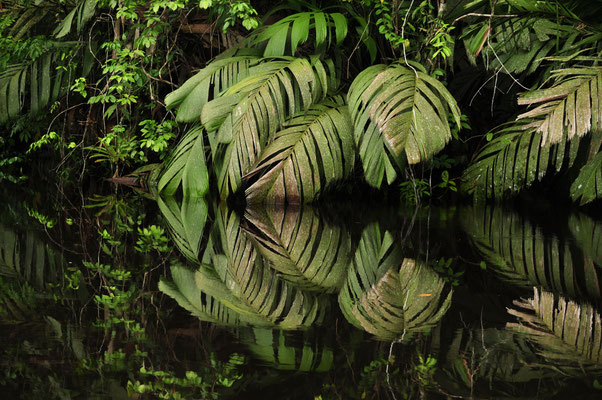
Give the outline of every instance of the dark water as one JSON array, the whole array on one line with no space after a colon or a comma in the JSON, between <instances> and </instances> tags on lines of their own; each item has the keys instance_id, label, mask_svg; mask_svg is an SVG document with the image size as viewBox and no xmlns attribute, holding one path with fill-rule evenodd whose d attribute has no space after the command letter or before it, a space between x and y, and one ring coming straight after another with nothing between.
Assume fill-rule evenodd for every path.
<instances>
[{"instance_id":1,"label":"dark water","mask_svg":"<svg viewBox=\"0 0 602 400\"><path fill-rule=\"evenodd\" d=\"M602 396L602 321L599 314L602 255L602 222L578 210L566 210L535 201L522 207L424 206L420 208L346 203L321 207L254 207L236 211L206 199L147 198L128 189L101 184L83 191L67 187L4 187L0 215L0 382L5 398L235 398L354 399L463 398L598 398Z\"/></svg>"}]
</instances>

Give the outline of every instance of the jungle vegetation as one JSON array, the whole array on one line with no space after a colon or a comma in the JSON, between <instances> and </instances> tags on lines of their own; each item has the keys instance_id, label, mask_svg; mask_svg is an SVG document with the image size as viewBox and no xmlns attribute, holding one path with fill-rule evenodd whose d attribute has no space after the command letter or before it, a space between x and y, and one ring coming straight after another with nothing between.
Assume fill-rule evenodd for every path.
<instances>
[{"instance_id":1,"label":"jungle vegetation","mask_svg":"<svg viewBox=\"0 0 602 400\"><path fill-rule=\"evenodd\" d=\"M316 398L385 398L395 390L412 398L430 391L459 397L507 395L562 396L571 386L549 384L577 379L592 391L602 386L591 378L602 371L602 320L599 313L600 223L573 209L566 218L566 237L552 234L523 214L490 205L524 193L541 192L594 210L602 194L602 4L583 0L341 0L337 1L163 0L1 0L0 5L0 179L4 198L15 197L12 188L27 181L42 185L46 179L60 178L55 205L35 192L18 205L8 202L0 215L0 327L5 333L0 384L9 393L52 394L56 397L212 398L236 396L254 385L265 389L282 377L277 373L245 368L252 360L293 373L323 372L320 388L305 393ZM343 223L333 223L305 203L360 196L364 189L412 205L434 202L455 207L441 211L440 219L457 222L451 236L463 238L463 245L441 246L450 231L431 229L429 207L388 223L358 215L354 233ZM479 288L479 300L505 315L486 327L477 310L465 320L444 318L457 298L472 299L467 282ZM106 180L133 186L150 199L163 226L150 224L143 205L148 199L115 189L109 194L84 196L82 188L98 189ZM492 292L479 274L495 276L499 291L512 300L507 308L486 295ZM244 198L244 215L231 210L226 201ZM59 248L56 242L75 238L74 249ZM366 336L380 340L365 350L360 345ZM34 222L38 230L21 227L19 220ZM426 228L421 227L420 213L428 213ZM186 354L186 360L177 360L176 346ZM472 279L463 273L476 265ZM235 336L241 347L228 347ZM396 363L393 353L407 355ZM67 373L52 370L55 363Z\"/></svg>"},{"instance_id":2,"label":"jungle vegetation","mask_svg":"<svg viewBox=\"0 0 602 400\"><path fill-rule=\"evenodd\" d=\"M191 3L187 1L35 1L4 1L0 9L0 122L2 126L2 179L16 181L25 177L28 163L45 153L54 157L61 173L74 175L94 164L100 175L118 177L133 173L139 167L152 177L147 180L155 193L203 195L211 188L224 200L234 193L243 193L249 202L295 203L312 202L330 186L341 188L361 181L375 188L400 187L398 195L412 202L434 194L441 197L458 191L479 201L505 199L535 185L583 205L600 198L602 183L600 79L600 5L576 1L481 0L477 1L284 1L280 3L212 0Z\"/></svg>"}]
</instances>

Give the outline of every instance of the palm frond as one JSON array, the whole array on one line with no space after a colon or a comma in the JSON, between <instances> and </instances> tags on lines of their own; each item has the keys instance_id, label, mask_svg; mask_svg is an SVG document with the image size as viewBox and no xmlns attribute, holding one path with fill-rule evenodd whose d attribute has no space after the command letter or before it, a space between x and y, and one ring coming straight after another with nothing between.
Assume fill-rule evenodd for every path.
<instances>
[{"instance_id":1,"label":"palm frond","mask_svg":"<svg viewBox=\"0 0 602 400\"><path fill-rule=\"evenodd\" d=\"M573 374L580 374L584 370L589 372L602 370L602 318L590 304L579 304L548 292L535 288L533 298L514 302L519 309L508 309L509 313L520 319L520 323L508 323L507 328L516 331L529 334L531 339L538 347L539 354L554 363L566 373Z\"/></svg>"},{"instance_id":2,"label":"palm frond","mask_svg":"<svg viewBox=\"0 0 602 400\"><path fill-rule=\"evenodd\" d=\"M70 33L75 22L75 29L78 34L80 33L87 22L94 16L98 2L97 0L81 0L63 19L58 25L54 32L56 38L60 38L65 36Z\"/></svg>"},{"instance_id":3,"label":"palm frond","mask_svg":"<svg viewBox=\"0 0 602 400\"><path fill-rule=\"evenodd\" d=\"M329 88L329 77L323 63L317 60L311 61L306 59L285 57L257 64L249 72L249 77L232 86L220 97L206 104L202 110L201 120L210 135L217 133L216 142L228 145L223 152L223 156L214 154L214 159L222 159L218 169L218 188L223 198L236 191L240 185L242 176L247 172L267 143L271 142L274 133L281 128L284 121L323 99Z\"/></svg>"},{"instance_id":4,"label":"palm frond","mask_svg":"<svg viewBox=\"0 0 602 400\"><path fill-rule=\"evenodd\" d=\"M207 201L203 198L198 197L184 196L180 206L174 197L168 196L162 197L158 195L157 202L160 210L168 226L168 229L174 242L179 250L187 259L196 264L199 264L199 256L202 239L208 214L208 208Z\"/></svg>"},{"instance_id":5,"label":"palm frond","mask_svg":"<svg viewBox=\"0 0 602 400\"><path fill-rule=\"evenodd\" d=\"M271 25L265 27L249 39L249 46L263 48L263 57L286 56L295 56L299 45L306 44L310 36L314 38L312 54L322 53L334 46L340 45L347 35L348 26L346 17L340 13L326 13L317 11L296 13L288 16Z\"/></svg>"},{"instance_id":6,"label":"palm frond","mask_svg":"<svg viewBox=\"0 0 602 400\"><path fill-rule=\"evenodd\" d=\"M36 114L67 91L74 74L70 67L62 65L61 55L72 49L81 48L80 43L74 42L55 42L48 45L44 53L34 60L18 64L8 65L4 70L0 71L0 122L4 122L26 112ZM87 73L92 62L86 58L90 53L85 49L85 54L81 72L84 77ZM25 101L29 97L29 102Z\"/></svg>"},{"instance_id":7,"label":"palm frond","mask_svg":"<svg viewBox=\"0 0 602 400\"><path fill-rule=\"evenodd\" d=\"M546 145L541 132L536 132L531 120L525 120L503 125L491 132L495 138L481 149L473 162L464 172L462 178L462 190L473 194L475 200L480 201L493 198L498 199L514 194L540 180L549 172L558 172L573 165L578 153L579 141L575 140L569 142L563 141L553 146Z\"/></svg>"},{"instance_id":8,"label":"palm frond","mask_svg":"<svg viewBox=\"0 0 602 400\"><path fill-rule=\"evenodd\" d=\"M335 99L312 106L302 114L284 123L284 129L276 133L272 142L261 152L253 168L243 178L248 178L257 174L262 176L245 191L248 202L282 203L286 202L295 204L313 201L328 184L344 179L351 173L355 158L353 138L353 130L347 108L342 99Z\"/></svg>"},{"instance_id":9,"label":"palm frond","mask_svg":"<svg viewBox=\"0 0 602 400\"><path fill-rule=\"evenodd\" d=\"M209 179L205 157L204 134L204 130L200 125L189 130L180 141L174 151L170 155L163 165L158 179L157 192L170 196L175 194L178 188L181 186L184 197L193 197L203 196L208 192L209 186Z\"/></svg>"},{"instance_id":10,"label":"palm frond","mask_svg":"<svg viewBox=\"0 0 602 400\"><path fill-rule=\"evenodd\" d=\"M409 332L424 330L435 326L451 306L452 289L445 293L446 283L426 265L409 258L404 258L399 247L389 232L381 233L377 224L372 224L365 229L355 254L352 266L338 298L340 307L347 320L353 325L370 333L383 340L395 340Z\"/></svg>"},{"instance_id":11,"label":"palm frond","mask_svg":"<svg viewBox=\"0 0 602 400\"><path fill-rule=\"evenodd\" d=\"M463 209L461 218L464 228L477 250L487 263L487 267L502 280L517 287L526 288L537 286L573 297L600 298L600 265L595 266L590 256L581 248L585 243L562 239L554 235L546 234L539 228L515 212L499 207L487 207L485 208Z\"/></svg>"},{"instance_id":12,"label":"palm frond","mask_svg":"<svg viewBox=\"0 0 602 400\"><path fill-rule=\"evenodd\" d=\"M518 116L518 119L535 118L530 124L525 125L525 128L535 127L537 132L543 134L541 145L554 144L573 139L575 136L582 137L589 132L602 130L602 67L579 67L559 70L553 72L552 77L556 82L552 87L523 93L519 98L518 103L522 105L540 104L535 108Z\"/></svg>"},{"instance_id":13,"label":"palm frond","mask_svg":"<svg viewBox=\"0 0 602 400\"><path fill-rule=\"evenodd\" d=\"M598 199L602 198L602 152L600 152L587 162L581 169L578 176L573 182L570 189L570 195L573 201L577 202L581 205L586 204Z\"/></svg>"},{"instance_id":14,"label":"palm frond","mask_svg":"<svg viewBox=\"0 0 602 400\"><path fill-rule=\"evenodd\" d=\"M328 225L312 208L306 207L299 208L290 206L284 207L272 207L266 206L265 208L253 207L248 207L245 213L245 218L251 227L246 228L257 249L268 262L271 268L280 272L282 278L293 283L297 287L306 290L311 290L323 292L330 292L339 290L347 273L351 255L351 240L349 234L341 228Z\"/></svg>"},{"instance_id":15,"label":"palm frond","mask_svg":"<svg viewBox=\"0 0 602 400\"><path fill-rule=\"evenodd\" d=\"M32 231L28 231L24 233L20 233L0 223L0 275L15 278L22 282L26 282L36 289L42 290L46 288L49 283L57 283L60 271L65 262L61 254L55 251L43 241Z\"/></svg>"},{"instance_id":16,"label":"palm frond","mask_svg":"<svg viewBox=\"0 0 602 400\"><path fill-rule=\"evenodd\" d=\"M390 184L397 175L395 168L403 168L406 158L408 163L415 164L428 159L441 150L452 136L448 122L448 112L452 114L455 122L460 125L460 112L453 97L441 83L424 72L399 64L390 66L376 65L368 68L361 72L353 82L347 97L355 131L355 140L362 162L366 181L373 186L380 187L384 176Z\"/></svg>"},{"instance_id":17,"label":"palm frond","mask_svg":"<svg viewBox=\"0 0 602 400\"><path fill-rule=\"evenodd\" d=\"M215 98L219 97L220 93L249 76L249 69L258 61L258 57L254 55L241 55L233 50L222 53L223 55L203 68L195 75L190 78L180 87L166 96L165 101L167 109L178 107L176 114L176 120L180 122L200 122L201 113L204 105Z\"/></svg>"}]
</instances>

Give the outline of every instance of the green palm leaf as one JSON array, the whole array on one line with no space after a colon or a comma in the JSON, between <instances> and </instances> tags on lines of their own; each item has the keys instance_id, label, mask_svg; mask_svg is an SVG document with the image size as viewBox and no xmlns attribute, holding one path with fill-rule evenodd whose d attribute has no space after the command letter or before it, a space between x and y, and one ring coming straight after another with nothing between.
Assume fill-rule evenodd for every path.
<instances>
[{"instance_id":1,"label":"green palm leaf","mask_svg":"<svg viewBox=\"0 0 602 400\"><path fill-rule=\"evenodd\" d=\"M502 198L510 194L514 194L540 180L549 172L558 172L571 166L577 157L579 146L579 141L561 142L553 146L546 146L541 132L534 132L531 119L502 125L492 132L495 138L481 149L473 162L465 171L462 178L462 189L467 192L472 192L476 201L480 201L490 198Z\"/></svg>"},{"instance_id":2,"label":"green palm leaf","mask_svg":"<svg viewBox=\"0 0 602 400\"><path fill-rule=\"evenodd\" d=\"M76 32L80 33L86 23L94 16L98 2L97 0L81 0L63 19L58 25L54 32L57 39L66 36L71 31L74 21L76 26Z\"/></svg>"},{"instance_id":3,"label":"green palm leaf","mask_svg":"<svg viewBox=\"0 0 602 400\"><path fill-rule=\"evenodd\" d=\"M346 318L351 324L372 334L383 340L394 340L405 335L405 333L427 329L436 325L450 307L453 290L444 295L445 281L427 266L412 259L404 258L399 247L388 232L382 234L377 224L371 224L364 230L345 284L339 295L339 304Z\"/></svg>"},{"instance_id":4,"label":"green palm leaf","mask_svg":"<svg viewBox=\"0 0 602 400\"><path fill-rule=\"evenodd\" d=\"M220 97L206 104L202 110L201 120L210 135L217 131L216 139L218 143L228 144L222 155L214 155L218 160L218 187L223 198L236 191L240 184L241 178L255 162L257 157L286 119L308 108L326 96L329 85L329 78L323 63L317 60L311 62L307 59L284 57L258 64L249 71L249 77L232 86Z\"/></svg>"},{"instance_id":5,"label":"green palm leaf","mask_svg":"<svg viewBox=\"0 0 602 400\"><path fill-rule=\"evenodd\" d=\"M179 250L187 259L196 264L199 263L199 254L203 235L208 214L208 207L207 202L204 198L185 196L180 205L174 197L168 196L164 197L158 196L157 200L159 208L168 226L169 231L174 242Z\"/></svg>"},{"instance_id":6,"label":"green palm leaf","mask_svg":"<svg viewBox=\"0 0 602 400\"><path fill-rule=\"evenodd\" d=\"M257 174L262 176L246 190L247 202L290 203L312 202L328 184L343 179L349 175L353 167L355 157L352 128L346 105L339 98L313 106L301 115L292 119L285 124L284 129L276 133L272 143L263 150L252 170L244 176L247 179Z\"/></svg>"},{"instance_id":7,"label":"green palm leaf","mask_svg":"<svg viewBox=\"0 0 602 400\"><path fill-rule=\"evenodd\" d=\"M594 265L592 258L580 248L584 243L561 239L554 235L546 234L539 228L514 212L498 207L486 207L488 208L463 209L462 214L463 227L477 250L487 263L488 269L505 281L515 286L527 288L537 286L573 297L587 297L596 299L600 297L600 269ZM574 230L578 226L573 222Z\"/></svg>"},{"instance_id":8,"label":"green palm leaf","mask_svg":"<svg viewBox=\"0 0 602 400\"><path fill-rule=\"evenodd\" d=\"M314 54L324 52L332 46L341 44L347 35L347 19L342 13L307 12L302 12L287 16L273 24L265 27L250 38L250 47L264 47L264 57L291 55L296 55L298 46L306 43L311 35L314 39Z\"/></svg>"},{"instance_id":9,"label":"green palm leaf","mask_svg":"<svg viewBox=\"0 0 602 400\"><path fill-rule=\"evenodd\" d=\"M460 112L453 97L441 83L424 72L397 63L391 66L376 65L363 70L353 82L347 96L355 131L355 140L362 162L365 176L368 183L379 188L385 175L389 184L398 176L394 168L402 168L405 164L405 158L409 164L419 163L431 157L442 149L451 137L447 114L451 112L456 123L460 126Z\"/></svg>"},{"instance_id":10,"label":"green palm leaf","mask_svg":"<svg viewBox=\"0 0 602 400\"><path fill-rule=\"evenodd\" d=\"M351 239L347 232L341 228L329 226L313 209L308 207L298 208L290 206L286 207L269 207L262 208L254 207L247 208L245 217L250 226L247 230L257 249L269 263L270 267L279 272L282 278L303 289L324 292L338 291L346 276L351 254Z\"/></svg>"},{"instance_id":11,"label":"green palm leaf","mask_svg":"<svg viewBox=\"0 0 602 400\"><path fill-rule=\"evenodd\" d=\"M582 167L577 177L573 182L570 189L570 193L572 200L582 205L586 204L598 199L602 198L602 152L597 154Z\"/></svg>"},{"instance_id":12,"label":"green palm leaf","mask_svg":"<svg viewBox=\"0 0 602 400\"><path fill-rule=\"evenodd\" d=\"M602 67L579 67L559 70L553 72L552 77L557 82L550 88L531 91L522 94L517 102L522 105L540 104L535 108L518 116L518 119L535 118L537 119L524 127L528 128L535 127L537 132L542 133L542 145L554 144L571 139L576 136L582 137L591 131L598 131L602 129Z\"/></svg>"},{"instance_id":13,"label":"green palm leaf","mask_svg":"<svg viewBox=\"0 0 602 400\"><path fill-rule=\"evenodd\" d=\"M34 60L24 63L9 65L4 69L0 71L0 122L5 122L25 112L36 114L55 100L67 90L75 73L71 67L63 65L62 56L70 50L76 51L83 48L78 42L54 42L49 44L44 53ZM91 66L90 53L85 51L82 64L81 76L86 76ZM29 97L29 102L25 101Z\"/></svg>"},{"instance_id":14,"label":"green palm leaf","mask_svg":"<svg viewBox=\"0 0 602 400\"><path fill-rule=\"evenodd\" d=\"M234 50L230 50L225 52L217 59L209 64L195 75L187 80L183 85L166 96L165 101L167 109L178 107L176 114L176 120L182 122L199 122L202 110L205 104L219 96L221 92L249 76L249 69L258 62L258 57L254 55L242 55Z\"/></svg>"},{"instance_id":15,"label":"green palm leaf","mask_svg":"<svg viewBox=\"0 0 602 400\"><path fill-rule=\"evenodd\" d=\"M158 179L157 192L170 196L175 194L178 189L181 185L184 197L197 196L203 196L208 192L209 186L209 180L205 156L205 149L203 135L204 131L202 127L197 126L186 133L170 156L163 165Z\"/></svg>"},{"instance_id":16,"label":"green palm leaf","mask_svg":"<svg viewBox=\"0 0 602 400\"><path fill-rule=\"evenodd\" d=\"M554 362L566 373L580 373L585 370L592 372L602 370L602 318L590 304L579 304L548 292L534 288L534 297L527 300L517 301L513 303L521 309L508 309L509 313L519 318L520 323L508 323L507 328L516 331L529 334L531 339L538 347L539 354L548 360Z\"/></svg>"},{"instance_id":17,"label":"green palm leaf","mask_svg":"<svg viewBox=\"0 0 602 400\"><path fill-rule=\"evenodd\" d=\"M0 275L12 278L16 278L20 281L29 283L33 287L40 290L47 288L49 283L54 283L58 281L58 274L65 262L61 254L56 252L43 241L32 231L28 231L24 233L20 233L0 223Z\"/></svg>"}]
</instances>

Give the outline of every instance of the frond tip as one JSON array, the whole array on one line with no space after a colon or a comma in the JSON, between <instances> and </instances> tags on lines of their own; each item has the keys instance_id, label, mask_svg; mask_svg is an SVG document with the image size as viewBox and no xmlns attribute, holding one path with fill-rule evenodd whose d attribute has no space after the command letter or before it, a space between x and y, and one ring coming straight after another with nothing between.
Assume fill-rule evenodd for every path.
<instances>
[{"instance_id":1,"label":"frond tip","mask_svg":"<svg viewBox=\"0 0 602 400\"><path fill-rule=\"evenodd\" d=\"M552 78L556 79L556 84L550 88L526 92L519 97L518 104L525 105L540 104L535 108L518 116L516 119L535 118L535 120L525 128L533 127L543 135L542 146L572 139L576 136L582 137L591 131L599 131L602 127L602 67L580 67L558 70L553 73Z\"/></svg>"}]
</instances>

